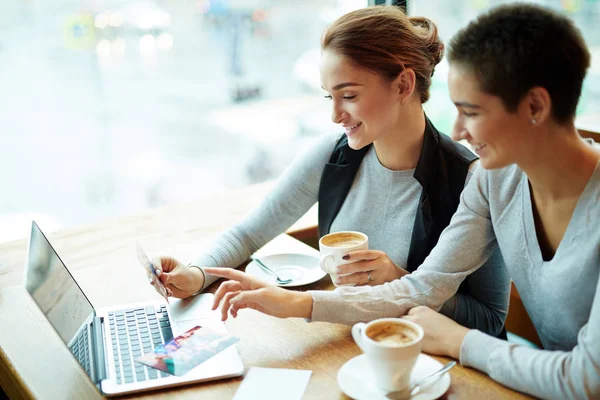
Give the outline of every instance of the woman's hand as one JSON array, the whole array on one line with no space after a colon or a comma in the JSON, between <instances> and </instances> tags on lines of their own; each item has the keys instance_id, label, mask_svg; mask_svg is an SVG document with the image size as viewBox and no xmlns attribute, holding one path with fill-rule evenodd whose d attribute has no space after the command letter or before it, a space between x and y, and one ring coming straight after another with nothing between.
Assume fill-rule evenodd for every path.
<instances>
[{"instance_id":1,"label":"woman's hand","mask_svg":"<svg viewBox=\"0 0 600 400\"><path fill-rule=\"evenodd\" d=\"M228 268L205 268L205 273L229 279L221 284L215 294L213 310L221 303L222 320L226 321L228 312L235 318L240 309L250 308L278 318L296 317L311 318L313 301L309 293L292 291L268 284L243 272Z\"/></svg>"},{"instance_id":2,"label":"woman's hand","mask_svg":"<svg viewBox=\"0 0 600 400\"><path fill-rule=\"evenodd\" d=\"M186 298L192 295L202 288L204 281L204 274L197 268L191 268L175 259L175 258L163 256L164 257L158 257L152 260L157 276L166 287L169 295L179 298Z\"/></svg>"},{"instance_id":3,"label":"woman's hand","mask_svg":"<svg viewBox=\"0 0 600 400\"><path fill-rule=\"evenodd\" d=\"M356 250L348 253L344 258L346 260L356 260L350 264L340 265L335 272L339 275L351 274L344 276L339 276L338 280L335 285L342 285L352 283L359 285L368 285L375 286L398 279L407 274L409 272L401 268L397 267L385 252L377 250Z\"/></svg>"},{"instance_id":4,"label":"woman's hand","mask_svg":"<svg viewBox=\"0 0 600 400\"><path fill-rule=\"evenodd\" d=\"M458 360L460 357L460 349L464 339L469 329L460 325L451 319L425 306L420 306L412 308L404 318L416 323L422 327L424 331L423 346L423 351L430 354L453 357Z\"/></svg>"}]
</instances>

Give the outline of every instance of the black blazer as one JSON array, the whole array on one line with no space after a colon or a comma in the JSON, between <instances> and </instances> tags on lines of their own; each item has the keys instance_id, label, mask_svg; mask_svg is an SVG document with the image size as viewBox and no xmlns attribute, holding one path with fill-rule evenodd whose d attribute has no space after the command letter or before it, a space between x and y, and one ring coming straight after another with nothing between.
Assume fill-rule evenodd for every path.
<instances>
[{"instance_id":1,"label":"black blazer","mask_svg":"<svg viewBox=\"0 0 600 400\"><path fill-rule=\"evenodd\" d=\"M449 223L458 206L470 164L478 158L463 146L437 131L427 116L423 145L414 176L423 188L416 213L407 263L407 271L412 272L418 268L436 245L441 233ZM339 211L354 181L358 169L370 145L358 150L351 149L348 145L347 135L343 135L336 145L328 163L325 167L321 179L318 196L319 237L329 233L331 225Z\"/></svg>"}]
</instances>

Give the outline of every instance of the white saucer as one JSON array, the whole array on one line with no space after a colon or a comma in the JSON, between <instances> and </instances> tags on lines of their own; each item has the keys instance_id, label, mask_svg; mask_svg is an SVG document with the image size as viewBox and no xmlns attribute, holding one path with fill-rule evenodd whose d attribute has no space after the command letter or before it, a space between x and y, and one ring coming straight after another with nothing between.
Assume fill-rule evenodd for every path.
<instances>
[{"instance_id":1,"label":"white saucer","mask_svg":"<svg viewBox=\"0 0 600 400\"><path fill-rule=\"evenodd\" d=\"M258 265L255 261L251 261L246 268L246 273L267 282L284 287L291 287L305 285L315 282L324 277L327 273L320 268L319 261L317 257L304 254L273 254L259 258L265 265L277 273L281 279L292 279L292 282L285 284L278 284L274 275L267 272Z\"/></svg>"},{"instance_id":2,"label":"white saucer","mask_svg":"<svg viewBox=\"0 0 600 400\"><path fill-rule=\"evenodd\" d=\"M343 392L350 397L357 400L367 399L372 400L387 400L386 394L387 392L375 386L374 376L371 370L365 355L362 354L346 362L340 369L337 376L338 385ZM412 384L432 373L442 368L442 364L428 355L420 354L411 374L410 383ZM424 387L421 391L411 398L411 400L433 400L442 396L449 388L451 379L449 373L445 373L437 382L428 386Z\"/></svg>"}]
</instances>

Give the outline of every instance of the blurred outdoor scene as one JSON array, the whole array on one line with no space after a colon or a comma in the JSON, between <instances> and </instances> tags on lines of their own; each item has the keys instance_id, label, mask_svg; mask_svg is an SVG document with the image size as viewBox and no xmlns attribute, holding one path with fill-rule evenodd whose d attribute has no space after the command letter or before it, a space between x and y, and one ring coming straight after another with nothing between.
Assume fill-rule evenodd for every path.
<instances>
[{"instance_id":1,"label":"blurred outdoor scene","mask_svg":"<svg viewBox=\"0 0 600 400\"><path fill-rule=\"evenodd\" d=\"M0 184L0 242L27 236L33 218L47 231L86 224L151 208L186 201L276 178L300 150L318 135L340 129L330 121L330 104L323 96L318 71L320 34L332 21L347 12L367 5L367 0L61 0L46 2L33 0L11 0L0 2ZM568 14L576 20L594 54L594 64L586 82L580 113L597 113L600 107L600 0L538 0ZM475 15L498 3L491 0L409 0L409 13L427 16L439 24L441 37L446 40ZM425 110L441 130L449 133L455 113L446 91L447 65L442 61L434 76L432 96Z\"/></svg>"}]
</instances>

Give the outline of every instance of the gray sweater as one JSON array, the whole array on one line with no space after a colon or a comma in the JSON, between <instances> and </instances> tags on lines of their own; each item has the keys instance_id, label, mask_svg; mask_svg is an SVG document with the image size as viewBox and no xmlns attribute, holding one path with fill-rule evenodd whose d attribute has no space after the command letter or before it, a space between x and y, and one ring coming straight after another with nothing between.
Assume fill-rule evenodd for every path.
<instances>
[{"instance_id":1,"label":"gray sweater","mask_svg":"<svg viewBox=\"0 0 600 400\"><path fill-rule=\"evenodd\" d=\"M331 231L350 230L362 231L369 236L370 248L385 251L398 267L406 267L415 215L422 188L413 175L415 170L401 171L392 171L381 165L373 148L365 155L346 199L332 224ZM286 230L317 202L321 175L340 135L329 134L321 137L303 153L299 155L284 173L273 190L259 207L238 224L218 237L205 253L196 261L196 265L225 267L237 266L248 259L250 255L269 241ZM487 265L468 278L468 292L451 297L440 311L464 325L496 335L501 331L507 311L510 281L499 252ZM215 276L207 276L205 287L216 280Z\"/></svg>"},{"instance_id":2,"label":"gray sweater","mask_svg":"<svg viewBox=\"0 0 600 400\"><path fill-rule=\"evenodd\" d=\"M527 176L516 166L490 171L479 168L463 192L460 206L436 247L416 272L399 280L376 287L340 288L330 292L311 292L314 300L312 320L338 322L348 324L380 317L405 315L413 306L424 305L437 308L453 294L464 277L476 272L497 247L501 249L506 265L543 344L544 351L518 346L492 337L475 330L469 331L462 345L460 359L463 365L475 367L506 386L543 398L564 399L600 399L600 230L597 225L600 221L600 167L599 163L579 200L563 238L552 260L543 261L536 234Z\"/></svg>"}]
</instances>

